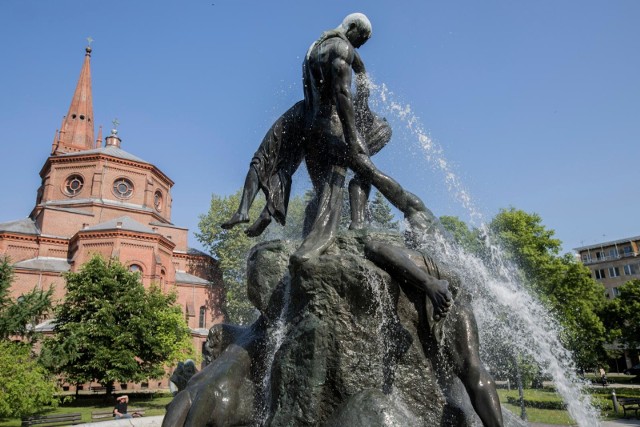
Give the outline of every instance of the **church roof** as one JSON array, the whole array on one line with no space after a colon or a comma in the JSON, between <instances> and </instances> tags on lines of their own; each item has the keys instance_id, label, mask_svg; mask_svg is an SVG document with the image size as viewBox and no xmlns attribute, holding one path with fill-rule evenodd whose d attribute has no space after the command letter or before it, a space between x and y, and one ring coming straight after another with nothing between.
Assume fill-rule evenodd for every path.
<instances>
[{"instance_id":1,"label":"church roof","mask_svg":"<svg viewBox=\"0 0 640 427\"><path fill-rule=\"evenodd\" d=\"M70 270L70 264L66 258L40 257L30 259L21 261L14 264L14 267L32 270L52 272L65 272Z\"/></svg>"},{"instance_id":2,"label":"church roof","mask_svg":"<svg viewBox=\"0 0 640 427\"><path fill-rule=\"evenodd\" d=\"M36 324L35 331L38 332L42 333L47 332L53 332L56 326L55 319L48 319L37 325Z\"/></svg>"},{"instance_id":3,"label":"church roof","mask_svg":"<svg viewBox=\"0 0 640 427\"><path fill-rule=\"evenodd\" d=\"M39 204L46 208L59 207L63 210L65 205L78 205L90 203L97 203L114 206L129 207L138 210L149 212L153 212L153 209L142 205L122 201L103 198L85 198L81 199L59 200L52 200ZM85 211L75 209L76 213L81 213Z\"/></svg>"},{"instance_id":4,"label":"church roof","mask_svg":"<svg viewBox=\"0 0 640 427\"><path fill-rule=\"evenodd\" d=\"M47 205L48 201L47 203L41 204L47 209L64 212L69 213L82 215L89 216L93 216L92 212L80 209L63 207L55 206L54 205L50 206Z\"/></svg>"},{"instance_id":5,"label":"church roof","mask_svg":"<svg viewBox=\"0 0 640 427\"><path fill-rule=\"evenodd\" d=\"M207 280L182 271L176 271L176 283L195 284L204 285L208 285L211 283Z\"/></svg>"},{"instance_id":6,"label":"church roof","mask_svg":"<svg viewBox=\"0 0 640 427\"><path fill-rule=\"evenodd\" d=\"M210 256L207 254L197 249L189 247L188 249L187 247L187 254L191 255L206 256Z\"/></svg>"},{"instance_id":7,"label":"church roof","mask_svg":"<svg viewBox=\"0 0 640 427\"><path fill-rule=\"evenodd\" d=\"M85 231L99 231L119 229L130 231L152 234L156 233L150 228L144 225L139 222L134 220L127 216L123 216L118 218L91 226L82 230Z\"/></svg>"},{"instance_id":8,"label":"church roof","mask_svg":"<svg viewBox=\"0 0 640 427\"><path fill-rule=\"evenodd\" d=\"M25 218L23 219L1 223L0 224L0 231L5 231L21 233L22 234L39 235L40 231L35 224L35 222L29 218Z\"/></svg>"},{"instance_id":9,"label":"church roof","mask_svg":"<svg viewBox=\"0 0 640 427\"><path fill-rule=\"evenodd\" d=\"M111 145L94 149L77 152L61 154L60 153L59 157L79 156L95 154L102 154L126 160L134 161L142 163L150 163L132 154L127 152L116 146Z\"/></svg>"}]
</instances>

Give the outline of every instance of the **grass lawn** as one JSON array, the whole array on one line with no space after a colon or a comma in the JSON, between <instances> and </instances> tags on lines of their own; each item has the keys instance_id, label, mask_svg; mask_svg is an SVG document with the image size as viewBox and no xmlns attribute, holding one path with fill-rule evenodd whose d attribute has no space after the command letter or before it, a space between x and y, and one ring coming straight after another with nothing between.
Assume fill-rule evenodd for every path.
<instances>
[{"instance_id":1,"label":"grass lawn","mask_svg":"<svg viewBox=\"0 0 640 427\"><path fill-rule=\"evenodd\" d=\"M107 401L103 396L81 396L76 400L62 404L57 408L48 413L70 413L77 412L81 413L83 422L100 421L91 419L91 412L111 410L114 406L114 399ZM640 398L640 389L601 387L594 387L589 390L592 394L594 403L601 408L604 417L619 418L614 416L611 397L611 393L615 390L617 397L635 397ZM169 393L143 394L129 394L130 399L129 407L146 407L145 416L163 415L167 404L171 401L172 397ZM528 422L562 425L569 425L574 424L566 410L556 409L541 409L530 407L526 407ZM562 398L551 389L524 389L525 400L539 402L560 402ZM499 389L498 393L502 404L517 416L520 416L520 406L507 403L507 397L518 398L518 390L511 390ZM20 427L20 419L0 420L0 427ZM101 419L105 421L112 418Z\"/></svg>"},{"instance_id":2,"label":"grass lawn","mask_svg":"<svg viewBox=\"0 0 640 427\"><path fill-rule=\"evenodd\" d=\"M561 425L570 425L574 424L567 411L561 410L552 410L532 408L526 408L527 420L534 423L554 424ZM509 404L504 404L504 407L511 411L514 414L519 417L520 415L520 407Z\"/></svg>"},{"instance_id":3,"label":"grass lawn","mask_svg":"<svg viewBox=\"0 0 640 427\"><path fill-rule=\"evenodd\" d=\"M76 400L62 404L54 410L47 413L52 414L75 413L81 413L83 422L109 421L113 418L108 418L96 420L91 420L91 413L94 411L104 411L113 409L115 401L112 397L108 402L104 396L81 396ZM169 393L143 394L133 394L129 393L129 407L141 407L146 408L145 416L165 415L165 406L171 401L172 397ZM21 423L21 419L2 419L0 422L0 427L19 427Z\"/></svg>"},{"instance_id":4,"label":"grass lawn","mask_svg":"<svg viewBox=\"0 0 640 427\"><path fill-rule=\"evenodd\" d=\"M588 390L592 396L592 401L596 407L600 408L603 419L616 419L622 417L614 413L611 395L614 390L618 398L629 397L640 398L640 389L632 388L593 387ZM529 422L564 425L574 424L567 411L559 409L540 409L527 406L525 409L527 416ZM560 396L553 390L548 388L543 390L533 389L524 389L524 396L525 400L543 403L548 402L561 402ZM517 390L509 390L499 389L498 392L502 404L517 416L520 416L520 406L507 403L507 397L519 398Z\"/></svg>"},{"instance_id":5,"label":"grass lawn","mask_svg":"<svg viewBox=\"0 0 640 427\"><path fill-rule=\"evenodd\" d=\"M527 407L525 409L528 421L531 422L548 424L569 425L573 424L573 421L566 410L554 409L542 409ZM550 390L524 389L524 396L525 400L530 400L542 402L561 402L561 398L554 391ZM519 417L521 413L520 406L507 403L507 397L518 398L518 390L512 390L498 389L498 393L502 404L515 415Z\"/></svg>"}]
</instances>

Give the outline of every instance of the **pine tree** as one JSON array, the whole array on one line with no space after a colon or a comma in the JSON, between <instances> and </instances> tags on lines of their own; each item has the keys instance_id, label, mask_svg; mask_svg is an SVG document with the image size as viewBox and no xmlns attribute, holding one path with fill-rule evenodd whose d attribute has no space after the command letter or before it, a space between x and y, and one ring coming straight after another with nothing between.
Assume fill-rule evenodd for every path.
<instances>
[{"instance_id":1,"label":"pine tree","mask_svg":"<svg viewBox=\"0 0 640 427\"><path fill-rule=\"evenodd\" d=\"M369 208L372 225L376 227L397 230L399 227L398 220L394 221L394 216L392 212L392 209L389 203L379 191L376 191L373 199L369 204Z\"/></svg>"}]
</instances>

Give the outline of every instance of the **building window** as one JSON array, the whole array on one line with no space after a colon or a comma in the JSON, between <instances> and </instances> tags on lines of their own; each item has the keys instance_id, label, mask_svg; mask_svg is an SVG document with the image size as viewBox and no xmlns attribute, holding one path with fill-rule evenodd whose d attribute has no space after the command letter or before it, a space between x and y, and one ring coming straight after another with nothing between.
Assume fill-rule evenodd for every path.
<instances>
[{"instance_id":1,"label":"building window","mask_svg":"<svg viewBox=\"0 0 640 427\"><path fill-rule=\"evenodd\" d=\"M163 201L163 197L161 192L160 191L156 191L154 195L154 206L157 211L160 212L162 211Z\"/></svg>"},{"instance_id":2,"label":"building window","mask_svg":"<svg viewBox=\"0 0 640 427\"><path fill-rule=\"evenodd\" d=\"M638 273L638 268L637 264L626 264L628 265L624 265L624 274L627 275L634 275Z\"/></svg>"},{"instance_id":3,"label":"building window","mask_svg":"<svg viewBox=\"0 0 640 427\"><path fill-rule=\"evenodd\" d=\"M590 263L592 260L590 255L588 254L584 254L583 256L582 254L582 259L583 263Z\"/></svg>"},{"instance_id":4,"label":"building window","mask_svg":"<svg viewBox=\"0 0 640 427\"><path fill-rule=\"evenodd\" d=\"M612 259L618 258L618 252L617 248L613 248L609 250L609 257Z\"/></svg>"},{"instance_id":5,"label":"building window","mask_svg":"<svg viewBox=\"0 0 640 427\"><path fill-rule=\"evenodd\" d=\"M205 328L206 320L206 308L205 306L201 306L199 312L199 328Z\"/></svg>"},{"instance_id":6,"label":"building window","mask_svg":"<svg viewBox=\"0 0 640 427\"><path fill-rule=\"evenodd\" d=\"M596 253L596 259L599 260L603 260L604 258L604 254L602 252L598 251Z\"/></svg>"},{"instance_id":7,"label":"building window","mask_svg":"<svg viewBox=\"0 0 640 427\"><path fill-rule=\"evenodd\" d=\"M142 273L142 269L140 265L136 264L131 264L129 267L129 271L132 272L139 272L141 275Z\"/></svg>"},{"instance_id":8,"label":"building window","mask_svg":"<svg viewBox=\"0 0 640 427\"><path fill-rule=\"evenodd\" d=\"M131 181L125 178L119 178L114 182L113 187L113 191L115 195L119 198L126 199L130 197L133 193L133 189L134 189L133 185Z\"/></svg>"},{"instance_id":9,"label":"building window","mask_svg":"<svg viewBox=\"0 0 640 427\"><path fill-rule=\"evenodd\" d=\"M624 255L627 256L631 255L632 251L632 250L631 246L625 246L623 249Z\"/></svg>"},{"instance_id":10,"label":"building window","mask_svg":"<svg viewBox=\"0 0 640 427\"><path fill-rule=\"evenodd\" d=\"M73 197L80 193L82 189L84 184L84 180L82 176L78 175L72 175L67 178L65 184L65 188L64 190L66 194Z\"/></svg>"},{"instance_id":11,"label":"building window","mask_svg":"<svg viewBox=\"0 0 640 427\"><path fill-rule=\"evenodd\" d=\"M605 270L603 269L596 269L598 270L594 270L595 279L600 280L605 278Z\"/></svg>"},{"instance_id":12,"label":"building window","mask_svg":"<svg viewBox=\"0 0 640 427\"><path fill-rule=\"evenodd\" d=\"M619 268L617 267L610 267L608 268L609 276L611 278L620 276Z\"/></svg>"},{"instance_id":13,"label":"building window","mask_svg":"<svg viewBox=\"0 0 640 427\"><path fill-rule=\"evenodd\" d=\"M620 291L619 290L617 287L613 287L612 289L612 293L613 297L618 297L620 295Z\"/></svg>"}]
</instances>

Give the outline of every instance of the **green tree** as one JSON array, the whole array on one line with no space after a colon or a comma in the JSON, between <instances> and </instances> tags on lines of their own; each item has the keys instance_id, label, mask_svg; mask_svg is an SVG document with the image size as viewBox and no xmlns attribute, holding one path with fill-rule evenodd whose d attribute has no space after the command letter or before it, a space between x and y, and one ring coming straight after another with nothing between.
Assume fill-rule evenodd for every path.
<instances>
[{"instance_id":1,"label":"green tree","mask_svg":"<svg viewBox=\"0 0 640 427\"><path fill-rule=\"evenodd\" d=\"M524 275L524 280L542 294L546 294L546 289L549 285L557 282L560 263L559 254L561 247L561 241L552 237L555 232L546 228L542 223L541 217L535 213L531 214L512 207L508 209L502 209L493 219L489 225L489 229L504 251L504 254L518 266Z\"/></svg>"},{"instance_id":2,"label":"green tree","mask_svg":"<svg viewBox=\"0 0 640 427\"><path fill-rule=\"evenodd\" d=\"M44 341L42 358L55 372L61 374L70 383L98 382L111 391L114 382L138 382L163 376L165 367L194 353L189 331L180 308L175 303L176 297L175 293L164 294L156 285L146 290L140 280L139 273L130 272L117 259L107 260L96 254L92 259L82 266L79 272L66 273L67 292L64 302L55 309L55 336Z\"/></svg>"},{"instance_id":3,"label":"green tree","mask_svg":"<svg viewBox=\"0 0 640 427\"><path fill-rule=\"evenodd\" d=\"M14 278L14 273L10 261L6 256L0 259L0 417L19 417L36 413L46 406L56 406L59 400L54 396L58 391L55 381L31 351L32 343L37 337L33 326L40 322L51 308L51 297L53 290L44 291L35 289L21 296L15 301L10 295L10 288ZM11 342L9 337L19 337L27 342Z\"/></svg>"},{"instance_id":4,"label":"green tree","mask_svg":"<svg viewBox=\"0 0 640 427\"><path fill-rule=\"evenodd\" d=\"M454 241L463 248L467 252L481 257L485 252L486 249L482 240L480 231L477 227L469 228L468 225L457 217L451 216L441 216L439 219L442 225L451 235Z\"/></svg>"},{"instance_id":5,"label":"green tree","mask_svg":"<svg viewBox=\"0 0 640 427\"><path fill-rule=\"evenodd\" d=\"M535 292L547 307L555 313L563 328L562 338L568 349L573 350L577 365L586 368L607 357L604 348L606 330L600 314L606 303L603 286L591 278L589 270L580 263L571 255L560 256L561 241L553 237L555 232L545 227L540 216L512 208L501 210L492 221L489 226L493 236L498 241L507 257L515 262L520 269L524 283Z\"/></svg>"},{"instance_id":6,"label":"green tree","mask_svg":"<svg viewBox=\"0 0 640 427\"><path fill-rule=\"evenodd\" d=\"M640 280L636 279L628 282L618 288L619 292L618 297L610 301L608 307L605 309L607 317L607 325L610 327L611 341L617 338L627 348L640 348Z\"/></svg>"},{"instance_id":7,"label":"green tree","mask_svg":"<svg viewBox=\"0 0 640 427\"><path fill-rule=\"evenodd\" d=\"M14 273L10 261L7 257L3 257L0 261L0 339L6 339L11 336L20 336L31 342L37 335L33 327L43 320L51 308L51 297L53 293L53 289L43 290L34 289L15 300L10 297L10 288L14 278Z\"/></svg>"},{"instance_id":8,"label":"green tree","mask_svg":"<svg viewBox=\"0 0 640 427\"><path fill-rule=\"evenodd\" d=\"M240 202L241 190L232 195L224 197L213 194L211 200L209 211L199 217L199 232L195 234L197 238L214 258L218 259L226 289L226 297L225 310L228 321L238 324L248 324L256 318L256 311L248 299L246 288L246 261L249 249L260 241L262 237L250 238L244 233L245 227L240 225L228 230L222 229L219 225L228 219L235 213ZM249 216L253 221L258 217L264 204L263 199L257 198L249 212Z\"/></svg>"},{"instance_id":9,"label":"green tree","mask_svg":"<svg viewBox=\"0 0 640 427\"><path fill-rule=\"evenodd\" d=\"M55 407L59 404L55 395L58 391L55 381L48 372L37 360L32 354L30 344L0 340L0 418L12 417L16 418L30 415L39 412L46 407Z\"/></svg>"},{"instance_id":10,"label":"green tree","mask_svg":"<svg viewBox=\"0 0 640 427\"><path fill-rule=\"evenodd\" d=\"M230 323L247 324L255 320L257 313L255 309L248 299L246 288L246 261L249 250L260 241L274 239L297 239L301 237L304 218L304 211L307 203L304 197L298 196L290 198L285 226L281 227L273 222L261 236L254 238L247 237L244 231L246 227L241 224L229 230L221 229L220 224L227 220L235 213L240 202L241 190L232 195L226 196L212 195L209 211L199 217L197 238L214 258L218 259L226 289L226 299L225 308L227 319ZM252 221L258 217L264 205L264 198L259 194L248 213Z\"/></svg>"},{"instance_id":11,"label":"green tree","mask_svg":"<svg viewBox=\"0 0 640 427\"><path fill-rule=\"evenodd\" d=\"M373 200L370 201L368 207L370 214L371 222L375 227L384 228L395 230L399 230L399 225L397 220L394 221L394 215L392 212L391 206L389 203L379 191L376 191Z\"/></svg>"}]
</instances>

